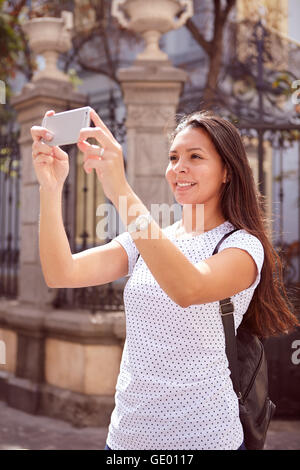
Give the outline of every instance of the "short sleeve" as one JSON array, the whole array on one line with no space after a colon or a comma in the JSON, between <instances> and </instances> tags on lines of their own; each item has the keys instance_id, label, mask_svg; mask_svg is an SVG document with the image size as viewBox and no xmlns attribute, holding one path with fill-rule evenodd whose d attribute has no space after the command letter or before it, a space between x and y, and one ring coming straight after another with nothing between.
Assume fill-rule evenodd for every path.
<instances>
[{"instance_id":1,"label":"short sleeve","mask_svg":"<svg viewBox=\"0 0 300 470\"><path fill-rule=\"evenodd\" d=\"M258 238L244 230L239 230L226 238L222 243L219 248L218 252L220 252L226 248L238 248L242 249L246 251L251 255L255 262L258 270L258 273L255 282L249 287L254 290L260 282L261 274L261 270L263 265L264 259L264 250L263 246L261 242Z\"/></svg>"},{"instance_id":2,"label":"short sleeve","mask_svg":"<svg viewBox=\"0 0 300 470\"><path fill-rule=\"evenodd\" d=\"M114 238L113 241L117 241L125 250L127 254L128 258L128 272L127 276L130 276L132 273L139 254L139 251L138 251L134 242L129 232L123 232L123 233Z\"/></svg>"}]
</instances>

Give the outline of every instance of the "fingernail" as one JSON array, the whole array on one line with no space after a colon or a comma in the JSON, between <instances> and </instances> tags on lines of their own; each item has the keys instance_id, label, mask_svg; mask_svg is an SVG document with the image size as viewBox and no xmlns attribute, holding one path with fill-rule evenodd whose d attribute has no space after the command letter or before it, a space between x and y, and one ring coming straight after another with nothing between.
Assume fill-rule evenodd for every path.
<instances>
[{"instance_id":1,"label":"fingernail","mask_svg":"<svg viewBox=\"0 0 300 470\"><path fill-rule=\"evenodd\" d=\"M45 136L46 138L46 140L51 140L53 137L55 135L49 132L47 132Z\"/></svg>"}]
</instances>

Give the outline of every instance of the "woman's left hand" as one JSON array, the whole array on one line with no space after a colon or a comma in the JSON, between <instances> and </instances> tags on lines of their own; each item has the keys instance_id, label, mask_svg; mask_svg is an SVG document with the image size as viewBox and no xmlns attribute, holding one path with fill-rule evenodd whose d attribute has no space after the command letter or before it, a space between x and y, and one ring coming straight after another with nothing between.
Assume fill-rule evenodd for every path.
<instances>
[{"instance_id":1,"label":"woman's left hand","mask_svg":"<svg viewBox=\"0 0 300 470\"><path fill-rule=\"evenodd\" d=\"M122 149L120 145L95 111L91 110L90 116L96 127L90 127L81 129L77 145L84 154L84 169L87 173L91 173L92 169L95 169L99 180L102 184L104 193L113 203L121 192L129 185L126 179ZM85 140L89 138L94 138L99 142L100 146L90 144Z\"/></svg>"}]
</instances>

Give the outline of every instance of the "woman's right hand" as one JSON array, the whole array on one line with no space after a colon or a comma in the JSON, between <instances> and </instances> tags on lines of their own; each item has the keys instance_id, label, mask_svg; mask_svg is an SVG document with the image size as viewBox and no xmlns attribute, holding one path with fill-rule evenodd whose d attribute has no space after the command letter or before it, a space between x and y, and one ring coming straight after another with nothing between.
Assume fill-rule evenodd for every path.
<instances>
[{"instance_id":1,"label":"woman's right hand","mask_svg":"<svg viewBox=\"0 0 300 470\"><path fill-rule=\"evenodd\" d=\"M69 161L68 154L59 147L57 146L50 146L42 142L41 139L50 140L46 135L48 131L46 128L38 126L33 126L31 129L31 134L33 139L32 154L33 164L37 178L41 188L48 190L54 191L62 188L69 172ZM50 110L44 115L49 116L55 114L54 110Z\"/></svg>"}]
</instances>

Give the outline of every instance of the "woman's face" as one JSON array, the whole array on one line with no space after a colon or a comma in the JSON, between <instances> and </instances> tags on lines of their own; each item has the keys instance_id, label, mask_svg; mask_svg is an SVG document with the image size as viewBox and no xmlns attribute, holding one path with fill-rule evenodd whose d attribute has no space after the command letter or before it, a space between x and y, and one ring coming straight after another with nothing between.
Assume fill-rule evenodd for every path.
<instances>
[{"instance_id":1,"label":"woman's face","mask_svg":"<svg viewBox=\"0 0 300 470\"><path fill-rule=\"evenodd\" d=\"M203 204L211 202L218 202L221 188L226 179L226 169L208 134L203 129L187 127L176 135L169 151L169 163L165 175L178 204ZM179 183L193 183L180 187Z\"/></svg>"}]
</instances>

